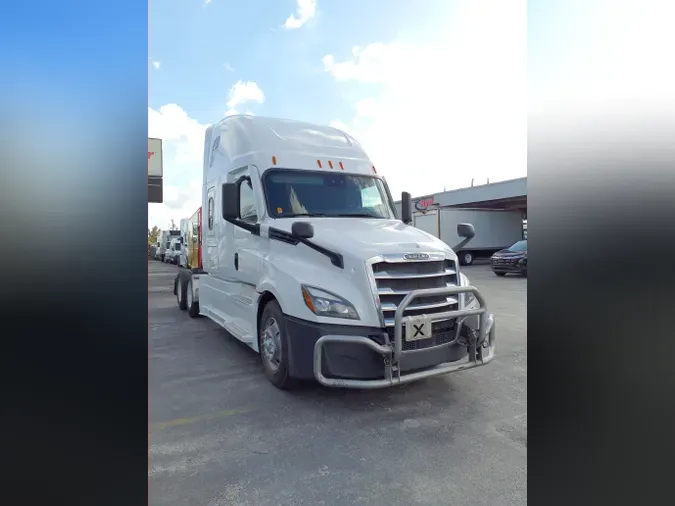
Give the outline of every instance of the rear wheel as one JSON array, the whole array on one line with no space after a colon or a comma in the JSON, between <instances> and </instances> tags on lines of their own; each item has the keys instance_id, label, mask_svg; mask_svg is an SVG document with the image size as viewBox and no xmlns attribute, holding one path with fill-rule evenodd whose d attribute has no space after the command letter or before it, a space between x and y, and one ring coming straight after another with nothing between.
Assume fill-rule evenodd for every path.
<instances>
[{"instance_id":1,"label":"rear wheel","mask_svg":"<svg viewBox=\"0 0 675 506\"><path fill-rule=\"evenodd\" d=\"M277 302L272 299L264 308L259 325L259 348L264 370L269 381L279 389L288 389L294 387L295 381L289 376L288 357L288 348L286 331L282 312Z\"/></svg>"},{"instance_id":2,"label":"rear wheel","mask_svg":"<svg viewBox=\"0 0 675 506\"><path fill-rule=\"evenodd\" d=\"M495 272L496 275L502 277L503 277L507 274L504 272Z\"/></svg>"},{"instance_id":3,"label":"rear wheel","mask_svg":"<svg viewBox=\"0 0 675 506\"><path fill-rule=\"evenodd\" d=\"M176 282L176 291L177 303L180 310L186 310L187 308L186 295L186 291L181 279L179 275Z\"/></svg>"},{"instance_id":4,"label":"rear wheel","mask_svg":"<svg viewBox=\"0 0 675 506\"><path fill-rule=\"evenodd\" d=\"M191 318L197 318L199 315L199 301L194 300L193 287L193 283L190 279L186 288L186 303L188 314Z\"/></svg>"}]
</instances>

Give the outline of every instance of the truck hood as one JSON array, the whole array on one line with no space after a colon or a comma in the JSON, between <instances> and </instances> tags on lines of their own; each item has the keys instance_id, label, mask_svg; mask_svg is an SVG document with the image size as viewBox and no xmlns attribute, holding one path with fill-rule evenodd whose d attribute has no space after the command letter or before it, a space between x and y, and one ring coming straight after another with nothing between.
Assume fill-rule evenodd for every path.
<instances>
[{"instance_id":1,"label":"truck hood","mask_svg":"<svg viewBox=\"0 0 675 506\"><path fill-rule=\"evenodd\" d=\"M269 225L290 233L292 224L297 221L304 221L313 224L315 235L311 240L317 244L330 249L347 257L365 259L384 254L409 253L417 251L432 252L443 252L450 258L455 258L455 254L447 244L430 234L414 227L405 224L398 220L357 218L295 218L273 220Z\"/></svg>"}]
</instances>

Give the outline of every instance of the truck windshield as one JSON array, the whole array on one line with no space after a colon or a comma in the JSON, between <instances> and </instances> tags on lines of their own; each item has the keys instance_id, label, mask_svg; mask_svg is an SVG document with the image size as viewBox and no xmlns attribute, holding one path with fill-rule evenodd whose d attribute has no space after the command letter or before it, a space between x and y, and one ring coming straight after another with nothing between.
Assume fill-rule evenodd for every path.
<instances>
[{"instance_id":1,"label":"truck windshield","mask_svg":"<svg viewBox=\"0 0 675 506\"><path fill-rule=\"evenodd\" d=\"M277 218L297 216L350 217L394 218L394 213L389 203L388 195L382 180L371 176L327 172L280 169L272 169L264 176L263 180L270 216Z\"/></svg>"}]
</instances>

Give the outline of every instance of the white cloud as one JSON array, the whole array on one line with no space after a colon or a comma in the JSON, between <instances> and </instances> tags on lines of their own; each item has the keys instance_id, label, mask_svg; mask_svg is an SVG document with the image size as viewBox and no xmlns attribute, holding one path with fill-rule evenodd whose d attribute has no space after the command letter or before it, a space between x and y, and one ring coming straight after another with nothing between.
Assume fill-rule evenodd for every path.
<instances>
[{"instance_id":1,"label":"white cloud","mask_svg":"<svg viewBox=\"0 0 675 506\"><path fill-rule=\"evenodd\" d=\"M229 89L229 99L227 103L228 110L225 115L237 114L236 109L237 106L250 102L256 102L260 104L264 103L265 97L263 92L255 81L238 81Z\"/></svg>"},{"instance_id":2,"label":"white cloud","mask_svg":"<svg viewBox=\"0 0 675 506\"><path fill-rule=\"evenodd\" d=\"M287 29L297 29L301 27L316 15L316 0L297 0L297 9L296 14L291 14L286 20L283 26Z\"/></svg>"},{"instance_id":3,"label":"white cloud","mask_svg":"<svg viewBox=\"0 0 675 506\"><path fill-rule=\"evenodd\" d=\"M451 26L435 40L422 44L399 41L388 43L377 42L366 46L353 48L350 57L341 59L329 54L323 58L324 69L345 87L355 83L368 83L376 90L354 103L352 119L342 118L331 123L355 137L365 148L380 173L386 177L396 198L402 190L417 195L470 185L471 179L497 181L527 175L527 77L526 4L524 0L494 1L466 2L454 9Z\"/></svg>"},{"instance_id":4,"label":"white cloud","mask_svg":"<svg viewBox=\"0 0 675 506\"><path fill-rule=\"evenodd\" d=\"M235 71L234 70L234 68L227 62L226 62L222 65L226 68L225 69L231 72Z\"/></svg>"},{"instance_id":5,"label":"white cloud","mask_svg":"<svg viewBox=\"0 0 675 506\"><path fill-rule=\"evenodd\" d=\"M190 217L201 204L202 170L202 162L205 130L207 126L192 118L177 104L167 104L156 110L148 107L148 118L149 136L162 139L164 168L164 204L148 204L148 223L150 227L156 225L164 229L168 227L172 218L178 226L180 219Z\"/></svg>"},{"instance_id":6,"label":"white cloud","mask_svg":"<svg viewBox=\"0 0 675 506\"><path fill-rule=\"evenodd\" d=\"M153 67L157 70L159 70L160 66L161 66L161 62L157 61L153 61L152 63Z\"/></svg>"}]
</instances>

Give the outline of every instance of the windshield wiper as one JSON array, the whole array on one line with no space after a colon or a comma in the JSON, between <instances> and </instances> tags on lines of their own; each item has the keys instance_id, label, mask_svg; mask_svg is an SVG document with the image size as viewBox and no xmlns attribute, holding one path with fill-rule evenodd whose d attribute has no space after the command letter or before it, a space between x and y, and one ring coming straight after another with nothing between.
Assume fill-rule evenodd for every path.
<instances>
[{"instance_id":1,"label":"windshield wiper","mask_svg":"<svg viewBox=\"0 0 675 506\"><path fill-rule=\"evenodd\" d=\"M323 213L300 213L296 214L289 214L282 216L285 218L296 217L294 218L311 217L345 217L366 218L381 219L381 217L372 214L366 213L329 213L331 214Z\"/></svg>"},{"instance_id":2,"label":"windshield wiper","mask_svg":"<svg viewBox=\"0 0 675 506\"><path fill-rule=\"evenodd\" d=\"M296 217L326 217L331 216L324 213L300 213L296 214L287 214L283 216L283 218Z\"/></svg>"},{"instance_id":3,"label":"windshield wiper","mask_svg":"<svg viewBox=\"0 0 675 506\"><path fill-rule=\"evenodd\" d=\"M380 217L367 213L340 213L332 215L329 216L340 217L352 217L365 218L369 218L380 219Z\"/></svg>"}]
</instances>

